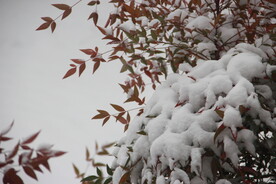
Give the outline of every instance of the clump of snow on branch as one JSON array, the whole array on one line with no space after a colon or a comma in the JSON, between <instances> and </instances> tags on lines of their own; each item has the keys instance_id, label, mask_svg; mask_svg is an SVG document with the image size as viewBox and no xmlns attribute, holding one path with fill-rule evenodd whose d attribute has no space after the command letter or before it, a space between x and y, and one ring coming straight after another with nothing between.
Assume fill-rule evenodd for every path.
<instances>
[{"instance_id":1,"label":"clump of snow on branch","mask_svg":"<svg viewBox=\"0 0 276 184\"><path fill-rule=\"evenodd\" d=\"M275 107L270 87L266 85L254 85L253 80L265 78L269 66L262 61L266 59L266 54L260 49L248 44L240 44L230 50L219 60L198 61L196 67L189 67L187 62L178 68L183 69L183 74L171 74L155 92L147 104L142 115L138 116L130 125L126 135L118 142L118 146L114 152L115 159L113 165L115 172L113 179L114 184L119 183L120 179L125 172L123 168L130 168L131 183L137 183L150 182L155 176L157 184L169 183L174 184L183 183L188 184L205 183L209 180L213 181L214 177L211 169L212 157L207 155L207 150L211 150L216 156L221 158L220 163L223 168L231 172L239 166L239 155L242 148L246 149L250 154L255 155L255 148L253 143L256 138L253 132L245 127L241 109L246 109L246 113L253 118L252 123L262 122L276 131L276 121L275 114L262 107L258 98L260 92L266 99L270 99ZM218 184L231 184L225 179L214 181ZM186 173L185 168L191 168L193 175ZM231 164L222 161L230 158ZM193 27L198 23L193 22ZM226 155L223 159L221 155Z\"/></svg>"}]
</instances>

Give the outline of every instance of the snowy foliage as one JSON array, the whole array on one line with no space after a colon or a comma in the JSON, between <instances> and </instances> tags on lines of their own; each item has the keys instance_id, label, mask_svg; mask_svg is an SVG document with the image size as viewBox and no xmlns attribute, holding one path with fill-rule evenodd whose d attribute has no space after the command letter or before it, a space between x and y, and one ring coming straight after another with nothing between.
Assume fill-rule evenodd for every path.
<instances>
[{"instance_id":1,"label":"snowy foliage","mask_svg":"<svg viewBox=\"0 0 276 184\"><path fill-rule=\"evenodd\" d=\"M259 126L263 124L272 130L276 131L276 122L275 113L262 106L260 100L260 90L267 94L266 99L271 102L270 106L275 108L275 102L272 98L272 91L268 85L256 85L251 81L263 79L266 75L267 64L261 56L265 54L260 50L248 44L240 44L231 49L219 60L198 61L198 65L181 74L171 74L163 84L158 87L146 106L143 114L138 117L131 123L126 135L118 143L118 147L114 153L115 159L113 167L117 168L114 177L114 184L126 172L121 168L129 168L131 183L143 183L157 178L159 183L201 183L213 182L217 180L216 169L213 164L218 164L222 169L228 172L236 172L242 165L239 157L244 149L253 156L257 156L254 144L257 135L249 128L251 124ZM217 183L231 183L220 179ZM250 123L245 119L251 118Z\"/></svg>"},{"instance_id":2,"label":"snowy foliage","mask_svg":"<svg viewBox=\"0 0 276 184\"><path fill-rule=\"evenodd\" d=\"M100 109L94 119L103 119L103 125L113 116L118 121L125 125L126 136L119 140L114 151L115 158L109 178L92 177L97 183L101 182L117 184L127 183L188 184L214 184L275 182L276 148L275 132L276 128L276 108L275 104L276 94L276 43L275 15L276 3L272 0L128 0L112 0L115 9L110 15L104 27L97 25L97 6L91 15L96 26L113 47L107 59L101 55L109 52L100 53L98 48L81 50L94 62L94 73L102 62L108 62L119 59L122 64L121 72L128 72L128 79L121 86L127 95L127 102L135 102L142 107L135 119L131 123L129 114L124 108L112 105L119 113L114 115ZM81 75L86 61L74 60L65 78L75 73L78 67ZM150 100L140 97L146 87L146 82L152 83L152 88L156 90ZM91 1L93 5L100 4L100 1ZM160 78L165 80L162 84Z\"/></svg>"}]
</instances>

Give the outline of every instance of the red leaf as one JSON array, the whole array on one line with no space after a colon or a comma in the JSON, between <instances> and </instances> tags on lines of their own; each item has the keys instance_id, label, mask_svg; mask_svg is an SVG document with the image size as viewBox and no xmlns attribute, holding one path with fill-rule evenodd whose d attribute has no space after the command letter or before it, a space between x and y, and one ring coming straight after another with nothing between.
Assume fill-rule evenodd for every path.
<instances>
[{"instance_id":1,"label":"red leaf","mask_svg":"<svg viewBox=\"0 0 276 184\"><path fill-rule=\"evenodd\" d=\"M119 117L118 120L119 121L123 124L127 124L128 123L126 119L123 117Z\"/></svg>"},{"instance_id":2,"label":"red leaf","mask_svg":"<svg viewBox=\"0 0 276 184\"><path fill-rule=\"evenodd\" d=\"M51 171L49 164L47 159L41 162L41 164L49 171Z\"/></svg>"},{"instance_id":3,"label":"red leaf","mask_svg":"<svg viewBox=\"0 0 276 184\"><path fill-rule=\"evenodd\" d=\"M0 133L0 136L2 136L6 134L10 131L14 124L14 120L9 126Z\"/></svg>"},{"instance_id":4,"label":"red leaf","mask_svg":"<svg viewBox=\"0 0 276 184\"><path fill-rule=\"evenodd\" d=\"M92 12L88 18L88 20L92 18L93 18L93 21L95 25L97 25L98 19L98 13L97 12L93 12L93 14Z\"/></svg>"},{"instance_id":5,"label":"red leaf","mask_svg":"<svg viewBox=\"0 0 276 184\"><path fill-rule=\"evenodd\" d=\"M3 142L6 141L13 139L9 137L4 137L0 136L0 142L3 141Z\"/></svg>"},{"instance_id":6,"label":"red leaf","mask_svg":"<svg viewBox=\"0 0 276 184\"><path fill-rule=\"evenodd\" d=\"M50 22L54 20L50 17L41 17L41 19L47 22Z\"/></svg>"},{"instance_id":7,"label":"red leaf","mask_svg":"<svg viewBox=\"0 0 276 184\"><path fill-rule=\"evenodd\" d=\"M6 160L8 160L14 157L17 153L18 152L20 143L16 143L18 144L14 147L12 151L8 156Z\"/></svg>"},{"instance_id":8,"label":"red leaf","mask_svg":"<svg viewBox=\"0 0 276 184\"><path fill-rule=\"evenodd\" d=\"M53 4L51 5L61 10L65 10L65 11L69 9L70 9L72 8L68 5L64 4Z\"/></svg>"},{"instance_id":9,"label":"red leaf","mask_svg":"<svg viewBox=\"0 0 276 184\"><path fill-rule=\"evenodd\" d=\"M125 181L129 178L130 174L129 172L126 172L121 178L119 182L119 184L123 184L127 182Z\"/></svg>"},{"instance_id":10,"label":"red leaf","mask_svg":"<svg viewBox=\"0 0 276 184\"><path fill-rule=\"evenodd\" d=\"M62 16L62 20L71 14L72 10L71 8L66 10L65 10Z\"/></svg>"},{"instance_id":11,"label":"red leaf","mask_svg":"<svg viewBox=\"0 0 276 184\"><path fill-rule=\"evenodd\" d=\"M115 104L111 104L112 107L116 110L120 112L122 112L126 110L124 108L120 106Z\"/></svg>"},{"instance_id":12,"label":"red leaf","mask_svg":"<svg viewBox=\"0 0 276 184\"><path fill-rule=\"evenodd\" d=\"M110 119L110 116L106 117L103 121L102 126L104 126L106 122Z\"/></svg>"},{"instance_id":13,"label":"red leaf","mask_svg":"<svg viewBox=\"0 0 276 184\"><path fill-rule=\"evenodd\" d=\"M56 27L56 22L54 20L51 24L51 29L53 33Z\"/></svg>"},{"instance_id":14,"label":"red leaf","mask_svg":"<svg viewBox=\"0 0 276 184\"><path fill-rule=\"evenodd\" d=\"M93 73L95 73L98 68L99 68L100 64L99 60L98 62L95 62L93 69Z\"/></svg>"},{"instance_id":15,"label":"red leaf","mask_svg":"<svg viewBox=\"0 0 276 184\"><path fill-rule=\"evenodd\" d=\"M221 126L220 124L220 126L216 131L214 137L214 143L217 137L226 127L223 123Z\"/></svg>"},{"instance_id":16,"label":"red leaf","mask_svg":"<svg viewBox=\"0 0 276 184\"><path fill-rule=\"evenodd\" d=\"M50 26L51 22L47 22L45 23L44 23L37 28L36 31L41 30L42 30L46 29Z\"/></svg>"},{"instance_id":17,"label":"red leaf","mask_svg":"<svg viewBox=\"0 0 276 184\"><path fill-rule=\"evenodd\" d=\"M33 169L28 166L23 166L23 169L26 174L36 180L37 180L37 177Z\"/></svg>"},{"instance_id":18,"label":"red leaf","mask_svg":"<svg viewBox=\"0 0 276 184\"><path fill-rule=\"evenodd\" d=\"M15 169L12 168L10 169L9 170L5 172L3 179L3 183L6 184L24 184L23 180L17 175Z\"/></svg>"},{"instance_id":19,"label":"red leaf","mask_svg":"<svg viewBox=\"0 0 276 184\"><path fill-rule=\"evenodd\" d=\"M22 144L28 144L34 141L37 136L39 135L40 131L38 131L38 132L30 136L24 140L23 140Z\"/></svg>"},{"instance_id":20,"label":"red leaf","mask_svg":"<svg viewBox=\"0 0 276 184\"><path fill-rule=\"evenodd\" d=\"M75 67L70 69L69 69L65 75L64 75L63 79L64 79L72 75L76 72L76 68Z\"/></svg>"},{"instance_id":21,"label":"red leaf","mask_svg":"<svg viewBox=\"0 0 276 184\"><path fill-rule=\"evenodd\" d=\"M103 33L101 34L107 35L106 31L101 27L99 26L96 27Z\"/></svg>"},{"instance_id":22,"label":"red leaf","mask_svg":"<svg viewBox=\"0 0 276 184\"><path fill-rule=\"evenodd\" d=\"M88 55L94 55L96 52L94 50L90 49L80 49L80 51L81 51Z\"/></svg>"},{"instance_id":23,"label":"red leaf","mask_svg":"<svg viewBox=\"0 0 276 184\"><path fill-rule=\"evenodd\" d=\"M100 1L98 0L93 0L89 2L88 5L91 6L95 5L96 4L100 4Z\"/></svg>"},{"instance_id":24,"label":"red leaf","mask_svg":"<svg viewBox=\"0 0 276 184\"><path fill-rule=\"evenodd\" d=\"M67 152L59 151L54 151L53 157L54 155L54 157L58 157L66 153Z\"/></svg>"},{"instance_id":25,"label":"red leaf","mask_svg":"<svg viewBox=\"0 0 276 184\"><path fill-rule=\"evenodd\" d=\"M130 122L131 118L129 112L127 114L127 121Z\"/></svg>"},{"instance_id":26,"label":"red leaf","mask_svg":"<svg viewBox=\"0 0 276 184\"><path fill-rule=\"evenodd\" d=\"M79 76L81 76L81 75L85 69L86 68L86 64L84 63L80 65L79 70Z\"/></svg>"},{"instance_id":27,"label":"red leaf","mask_svg":"<svg viewBox=\"0 0 276 184\"><path fill-rule=\"evenodd\" d=\"M86 61L79 59L72 59L70 60L77 64L82 64Z\"/></svg>"},{"instance_id":28,"label":"red leaf","mask_svg":"<svg viewBox=\"0 0 276 184\"><path fill-rule=\"evenodd\" d=\"M110 115L101 114L97 114L99 115L95 115L95 116L91 118L94 119L102 119Z\"/></svg>"}]
</instances>

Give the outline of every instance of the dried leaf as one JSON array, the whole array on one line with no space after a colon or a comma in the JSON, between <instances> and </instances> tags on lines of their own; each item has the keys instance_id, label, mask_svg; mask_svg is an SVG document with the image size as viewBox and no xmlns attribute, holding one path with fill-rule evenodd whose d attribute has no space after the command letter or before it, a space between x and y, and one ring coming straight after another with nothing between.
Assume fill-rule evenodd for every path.
<instances>
[{"instance_id":1,"label":"dried leaf","mask_svg":"<svg viewBox=\"0 0 276 184\"><path fill-rule=\"evenodd\" d=\"M72 75L76 72L76 67L69 69L65 75L64 75L63 79L64 79Z\"/></svg>"}]
</instances>

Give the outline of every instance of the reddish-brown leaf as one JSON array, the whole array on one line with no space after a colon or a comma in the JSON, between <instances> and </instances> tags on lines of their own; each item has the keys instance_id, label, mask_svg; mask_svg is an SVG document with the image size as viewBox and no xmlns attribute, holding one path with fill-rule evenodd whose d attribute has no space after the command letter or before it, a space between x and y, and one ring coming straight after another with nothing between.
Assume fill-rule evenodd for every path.
<instances>
[{"instance_id":1,"label":"reddish-brown leaf","mask_svg":"<svg viewBox=\"0 0 276 184\"><path fill-rule=\"evenodd\" d=\"M42 161L41 164L49 171L51 171L50 166L48 162L48 159L46 159Z\"/></svg>"},{"instance_id":2,"label":"reddish-brown leaf","mask_svg":"<svg viewBox=\"0 0 276 184\"><path fill-rule=\"evenodd\" d=\"M220 126L216 131L214 137L214 141L215 143L217 136L227 127L223 124L221 125Z\"/></svg>"},{"instance_id":3,"label":"reddish-brown leaf","mask_svg":"<svg viewBox=\"0 0 276 184\"><path fill-rule=\"evenodd\" d=\"M79 68L79 76L81 76L81 75L85 69L86 68L86 64L84 63L80 65Z\"/></svg>"},{"instance_id":4,"label":"reddish-brown leaf","mask_svg":"<svg viewBox=\"0 0 276 184\"><path fill-rule=\"evenodd\" d=\"M51 24L51 28L52 32L53 33L56 27L56 22L54 20Z\"/></svg>"},{"instance_id":5,"label":"reddish-brown leaf","mask_svg":"<svg viewBox=\"0 0 276 184\"><path fill-rule=\"evenodd\" d=\"M98 13L97 12L93 12L93 14L92 12L88 18L88 20L92 18L93 18L93 21L95 25L97 25L98 19Z\"/></svg>"},{"instance_id":6,"label":"reddish-brown leaf","mask_svg":"<svg viewBox=\"0 0 276 184\"><path fill-rule=\"evenodd\" d=\"M129 122L123 117L119 117L118 120L120 122L123 124L127 124Z\"/></svg>"},{"instance_id":7,"label":"reddish-brown leaf","mask_svg":"<svg viewBox=\"0 0 276 184\"><path fill-rule=\"evenodd\" d=\"M110 104L114 109L120 112L122 112L126 110L122 107L118 105L114 104Z\"/></svg>"},{"instance_id":8,"label":"reddish-brown leaf","mask_svg":"<svg viewBox=\"0 0 276 184\"><path fill-rule=\"evenodd\" d=\"M41 19L47 22L50 22L54 20L50 17L41 17Z\"/></svg>"},{"instance_id":9,"label":"reddish-brown leaf","mask_svg":"<svg viewBox=\"0 0 276 184\"><path fill-rule=\"evenodd\" d=\"M36 31L41 30L42 30L46 29L50 26L51 22L47 22L42 24L36 29Z\"/></svg>"},{"instance_id":10,"label":"reddish-brown leaf","mask_svg":"<svg viewBox=\"0 0 276 184\"><path fill-rule=\"evenodd\" d=\"M57 157L61 156L67 152L61 151L54 151L53 157Z\"/></svg>"},{"instance_id":11,"label":"reddish-brown leaf","mask_svg":"<svg viewBox=\"0 0 276 184\"><path fill-rule=\"evenodd\" d=\"M131 118L129 112L127 114L127 121L130 122Z\"/></svg>"},{"instance_id":12,"label":"reddish-brown leaf","mask_svg":"<svg viewBox=\"0 0 276 184\"><path fill-rule=\"evenodd\" d=\"M10 131L14 124L14 120L9 126L0 133L0 136L2 136L6 134Z\"/></svg>"},{"instance_id":13,"label":"reddish-brown leaf","mask_svg":"<svg viewBox=\"0 0 276 184\"><path fill-rule=\"evenodd\" d=\"M102 119L110 115L102 114L98 114L93 117L91 118L94 119Z\"/></svg>"},{"instance_id":14,"label":"reddish-brown leaf","mask_svg":"<svg viewBox=\"0 0 276 184\"><path fill-rule=\"evenodd\" d=\"M128 130L129 124L126 124L124 127L124 132L126 132L127 128Z\"/></svg>"},{"instance_id":15,"label":"reddish-brown leaf","mask_svg":"<svg viewBox=\"0 0 276 184\"><path fill-rule=\"evenodd\" d=\"M110 116L106 117L103 121L102 126L104 126L106 122L110 119Z\"/></svg>"},{"instance_id":16,"label":"reddish-brown leaf","mask_svg":"<svg viewBox=\"0 0 276 184\"><path fill-rule=\"evenodd\" d=\"M28 144L34 141L39 134L40 132L39 130L38 132L26 138L24 138L26 139L22 141L22 144Z\"/></svg>"},{"instance_id":17,"label":"reddish-brown leaf","mask_svg":"<svg viewBox=\"0 0 276 184\"><path fill-rule=\"evenodd\" d=\"M17 175L15 169L12 168L10 169L4 173L3 182L3 184L24 184L23 180Z\"/></svg>"},{"instance_id":18,"label":"reddish-brown leaf","mask_svg":"<svg viewBox=\"0 0 276 184\"><path fill-rule=\"evenodd\" d=\"M123 184L126 183L127 179L129 178L130 174L129 172L126 172L121 178L119 182L119 184Z\"/></svg>"},{"instance_id":19,"label":"reddish-brown leaf","mask_svg":"<svg viewBox=\"0 0 276 184\"><path fill-rule=\"evenodd\" d=\"M13 139L9 137L0 136L0 142L3 141L3 142L6 141Z\"/></svg>"},{"instance_id":20,"label":"reddish-brown leaf","mask_svg":"<svg viewBox=\"0 0 276 184\"><path fill-rule=\"evenodd\" d=\"M65 11L69 9L70 9L72 8L68 5L64 4L53 4L51 5L61 10L65 10Z\"/></svg>"},{"instance_id":21,"label":"reddish-brown leaf","mask_svg":"<svg viewBox=\"0 0 276 184\"><path fill-rule=\"evenodd\" d=\"M14 157L17 153L19 149L20 143L16 143L18 144L13 148L12 152L8 155L6 160L8 160Z\"/></svg>"},{"instance_id":22,"label":"reddish-brown leaf","mask_svg":"<svg viewBox=\"0 0 276 184\"><path fill-rule=\"evenodd\" d=\"M69 69L65 75L64 75L63 79L64 79L72 75L76 72L76 67Z\"/></svg>"},{"instance_id":23,"label":"reddish-brown leaf","mask_svg":"<svg viewBox=\"0 0 276 184\"><path fill-rule=\"evenodd\" d=\"M92 49L81 49L79 50L88 55L94 55L96 52Z\"/></svg>"},{"instance_id":24,"label":"reddish-brown leaf","mask_svg":"<svg viewBox=\"0 0 276 184\"><path fill-rule=\"evenodd\" d=\"M96 4L100 4L100 1L98 0L93 0L89 2L88 5L91 6L95 5Z\"/></svg>"},{"instance_id":25,"label":"reddish-brown leaf","mask_svg":"<svg viewBox=\"0 0 276 184\"><path fill-rule=\"evenodd\" d=\"M82 64L86 61L79 59L72 59L70 60L77 64Z\"/></svg>"},{"instance_id":26,"label":"reddish-brown leaf","mask_svg":"<svg viewBox=\"0 0 276 184\"><path fill-rule=\"evenodd\" d=\"M99 26L96 27L100 30L102 34L107 35L106 31L101 27Z\"/></svg>"},{"instance_id":27,"label":"reddish-brown leaf","mask_svg":"<svg viewBox=\"0 0 276 184\"><path fill-rule=\"evenodd\" d=\"M71 14L72 10L71 8L66 10L65 10L62 16L62 20Z\"/></svg>"},{"instance_id":28,"label":"reddish-brown leaf","mask_svg":"<svg viewBox=\"0 0 276 184\"><path fill-rule=\"evenodd\" d=\"M100 65L100 61L96 62L95 63L93 69L93 73L95 73L97 69L98 69Z\"/></svg>"},{"instance_id":29,"label":"reddish-brown leaf","mask_svg":"<svg viewBox=\"0 0 276 184\"><path fill-rule=\"evenodd\" d=\"M27 166L23 166L23 169L26 174L36 180L37 180L37 177L34 171L31 167Z\"/></svg>"}]
</instances>

